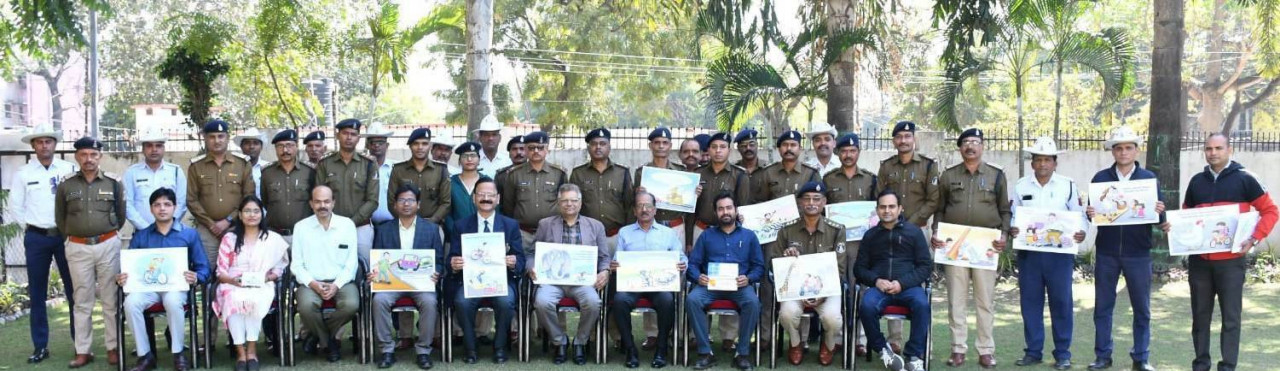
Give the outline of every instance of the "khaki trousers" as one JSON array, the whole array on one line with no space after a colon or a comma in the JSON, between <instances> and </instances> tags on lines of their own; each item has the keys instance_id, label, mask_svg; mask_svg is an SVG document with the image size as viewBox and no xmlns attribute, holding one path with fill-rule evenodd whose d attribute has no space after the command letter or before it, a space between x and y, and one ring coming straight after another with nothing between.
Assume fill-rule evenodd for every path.
<instances>
[{"instance_id":1,"label":"khaki trousers","mask_svg":"<svg viewBox=\"0 0 1280 371\"><path fill-rule=\"evenodd\" d=\"M837 345L842 343L842 333L843 327L840 296L829 298L824 298L814 309L823 325L824 333L824 342L828 349L833 349ZM804 307L801 300L781 302L778 317L779 324L788 335L791 346L799 346L806 341L807 336L800 333L809 327L808 321L801 323Z\"/></svg>"},{"instance_id":2,"label":"khaki trousers","mask_svg":"<svg viewBox=\"0 0 1280 371\"><path fill-rule=\"evenodd\" d=\"M106 350L111 351L118 348L117 337L118 332L117 321L119 314L117 308L119 286L115 282L116 275L120 273L120 255L121 241L119 237L115 237L93 245L78 244L67 240L66 251L73 287L73 297L75 301L73 323L75 330L74 346L76 354L90 354L92 343L93 325L91 316L95 302L100 298L104 315L105 339Z\"/></svg>"},{"instance_id":3,"label":"khaki trousers","mask_svg":"<svg viewBox=\"0 0 1280 371\"><path fill-rule=\"evenodd\" d=\"M967 313L969 290L971 285L977 311L977 336L976 345L979 355L994 355L995 344L993 336L994 314L994 293L997 271L951 266L947 265L945 269L947 284L950 329L952 333L952 353L966 353L968 348L967 343L968 334Z\"/></svg>"}]
</instances>

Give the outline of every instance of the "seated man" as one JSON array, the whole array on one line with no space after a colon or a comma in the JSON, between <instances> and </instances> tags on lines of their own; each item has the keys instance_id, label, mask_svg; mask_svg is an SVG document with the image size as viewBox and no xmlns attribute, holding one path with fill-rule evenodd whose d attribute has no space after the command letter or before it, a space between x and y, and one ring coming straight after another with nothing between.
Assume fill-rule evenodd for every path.
<instances>
[{"instance_id":1,"label":"seated man","mask_svg":"<svg viewBox=\"0 0 1280 371\"><path fill-rule=\"evenodd\" d=\"M477 212L471 217L466 217L456 221L454 233L451 233L451 246L448 255L451 273L446 289L451 291L445 295L454 295L454 310L459 314L466 352L464 360L466 364L477 364L475 325L477 311L483 301L490 300L496 316L496 335L493 343L495 351L494 362L503 365L507 360L506 350L509 339L504 333L510 326L515 313L517 286L525 268L524 254L521 245L522 238L518 222L497 212L496 207L500 200L496 185L492 179L482 176L476 183L473 190L473 199ZM505 263L508 270L507 285L507 295L503 296L480 298L466 298L462 285L465 266L462 254L462 235L472 233L503 233L506 243Z\"/></svg>"},{"instance_id":2,"label":"seated man","mask_svg":"<svg viewBox=\"0 0 1280 371\"><path fill-rule=\"evenodd\" d=\"M376 257L386 250L433 250L436 270L432 279L438 283L444 255L442 237L436 224L418 215L420 190L412 184L407 183L400 186L390 199L396 219L380 223L375 229L372 257ZM419 313L418 326L419 337L415 345L417 367L425 370L432 368L431 345L438 317L436 292L378 292L373 295L373 314L378 345L382 355L378 363L378 368L389 368L396 363L394 353L396 345L392 336L392 306L400 297L409 297L413 299ZM369 270L368 279L372 281L382 278L388 281L391 274L390 267L376 266ZM409 334L400 334L402 338L407 338Z\"/></svg>"},{"instance_id":3,"label":"seated man","mask_svg":"<svg viewBox=\"0 0 1280 371\"><path fill-rule=\"evenodd\" d=\"M714 206L717 217L717 228L706 229L698 238L689 256L689 263L686 278L697 283L687 296L687 313L691 317L692 331L696 338L699 357L693 367L696 371L714 367L716 362L711 350L709 335L709 319L706 312L707 307L713 300L731 300L738 306L740 318L739 336L736 348L735 367L746 371L754 367L749 357L750 341L760 316L760 301L754 288L748 286L758 283L765 274L765 266L762 249L754 232L743 228L739 225L735 201L730 193L723 192L714 198ZM707 274L710 263L732 263L737 265L736 291L718 291L709 289L710 278Z\"/></svg>"},{"instance_id":4,"label":"seated man","mask_svg":"<svg viewBox=\"0 0 1280 371\"><path fill-rule=\"evenodd\" d=\"M661 368L666 367L670 346L670 333L676 320L674 292L616 292L611 307L618 330L621 335L622 346L626 353L626 368L639 368L638 353L632 335L631 313L639 299L646 298L651 302L658 319L658 331L655 339L656 351L650 367ZM618 235L617 251L671 251L680 255L681 260L677 267L682 273L686 268L686 260L683 249L683 242L674 230L655 221L656 209L656 200L653 195L643 191L637 191L633 211L636 218L636 223L622 227ZM622 263L615 260L611 263L610 270L616 270Z\"/></svg>"},{"instance_id":5,"label":"seated man","mask_svg":"<svg viewBox=\"0 0 1280 371\"><path fill-rule=\"evenodd\" d=\"M797 201L802 217L779 230L777 241L768 255L769 259L786 256L796 256L829 252L837 253L839 277L847 277L845 250L846 227L824 217L827 187L820 182L811 181L803 185L797 194ZM791 364L800 365L805 351L801 344L806 340L801 334L801 319L805 308L813 308L822 322L824 338L819 351L819 363L825 366L833 363L834 349L842 343L843 317L841 311L841 298L837 296L781 302L778 320L791 342L786 356ZM795 275L790 280L789 285L801 285L803 276ZM784 279L784 277L774 277L775 281ZM785 284L776 281L776 286ZM843 284L841 282L826 284Z\"/></svg>"},{"instance_id":6,"label":"seated man","mask_svg":"<svg viewBox=\"0 0 1280 371\"><path fill-rule=\"evenodd\" d=\"M137 249L183 247L187 249L188 270L182 273L188 285L207 282L210 273L207 259L199 236L194 229L177 227L174 215L178 199L174 190L167 188L159 188L150 194L150 211L156 220L153 224L134 233L128 249ZM138 357L137 364L131 371L144 371L154 369L157 361L148 340L144 311L158 302L162 302L166 312L171 343L170 348L173 352L174 369L181 371L189 368L185 353L185 313L184 306L187 302L188 291L167 292L136 292L127 295L124 301L124 313L128 319L135 339ZM128 273L119 273L116 282L123 287L129 278Z\"/></svg>"},{"instance_id":7,"label":"seated man","mask_svg":"<svg viewBox=\"0 0 1280 371\"><path fill-rule=\"evenodd\" d=\"M358 262L356 227L351 219L335 214L333 191L327 186L320 185L312 189L310 205L315 214L298 222L293 229L294 234L290 268L298 283L306 287L297 290L297 310L306 330L316 338L326 342L328 362L336 362L341 359L340 344L333 334L345 324L353 319L359 307L359 294L357 285L351 283L356 277ZM335 300L335 311L326 319L321 310L323 301Z\"/></svg>"},{"instance_id":8,"label":"seated man","mask_svg":"<svg viewBox=\"0 0 1280 371\"><path fill-rule=\"evenodd\" d=\"M534 308L541 323L550 335L551 341L556 348L553 363L560 364L566 362L568 339L557 317L557 305L564 296L568 295L578 303L580 311L577 331L573 341L574 363L580 365L586 364L585 348L600 317L602 302L597 290L602 289L609 279L609 266L612 259L606 239L606 233L603 225L600 221L580 214L582 203L581 191L576 184L566 183L558 188L558 201L559 215L554 215L540 220L534 240L538 242L596 246L598 250L596 269L597 273L594 286L538 285L534 301ZM534 247L530 247L526 264L530 278L537 282Z\"/></svg>"},{"instance_id":9,"label":"seated man","mask_svg":"<svg viewBox=\"0 0 1280 371\"><path fill-rule=\"evenodd\" d=\"M903 359L888 346L879 326L879 318L886 307L891 305L904 306L910 309L911 332L904 351L910 360L905 366L908 371L924 371L925 344L931 317L929 298L923 285L930 277L933 264L931 250L920 228L906 221L901 216L900 198L891 190L885 190L878 196L876 210L880 223L866 232L861 245L878 247L859 249L854 268L854 275L861 285L869 287L863 297L859 307L859 315L867 336L869 349L881 352L881 358L887 368L898 371L904 368Z\"/></svg>"}]
</instances>

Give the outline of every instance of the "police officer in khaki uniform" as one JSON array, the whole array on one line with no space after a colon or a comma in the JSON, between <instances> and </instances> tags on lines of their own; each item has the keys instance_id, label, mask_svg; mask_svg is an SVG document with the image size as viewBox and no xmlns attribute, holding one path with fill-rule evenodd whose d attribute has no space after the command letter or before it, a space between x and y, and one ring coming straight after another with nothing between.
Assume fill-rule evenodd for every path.
<instances>
[{"instance_id":1,"label":"police officer in khaki uniform","mask_svg":"<svg viewBox=\"0 0 1280 371\"><path fill-rule=\"evenodd\" d=\"M776 145L783 161L768 166L758 173L760 188L751 187L754 193L753 200L757 202L766 202L776 198L796 194L805 183L819 180L818 169L801 163L800 158L802 152L801 143L802 135L797 131L791 130L783 133L777 138Z\"/></svg>"},{"instance_id":2,"label":"police officer in khaki uniform","mask_svg":"<svg viewBox=\"0 0 1280 371\"><path fill-rule=\"evenodd\" d=\"M351 219L357 228L357 242L360 260L367 263L369 252L372 248L373 230L371 222L372 214L378 205L379 187L378 169L375 159L355 152L360 139L360 131L363 125L361 121L352 118L340 121L336 126L339 151L324 157L316 166L316 185L326 185L332 190L335 203L333 209L334 213Z\"/></svg>"},{"instance_id":3,"label":"police officer in khaki uniform","mask_svg":"<svg viewBox=\"0 0 1280 371\"><path fill-rule=\"evenodd\" d=\"M771 248L766 249L766 259L788 256L796 256L830 252L836 252L839 275L844 282L847 276L845 227L823 216L827 203L825 194L829 189L818 181L809 181L795 194L802 217L782 228L778 233L777 239ZM810 326L800 323L805 308L812 308L816 311L825 331L819 352L819 363L825 366L832 363L835 348L842 344L843 320L841 309L841 298L833 297L781 302L778 317L779 325L787 332L790 345L787 352L787 359L795 366L802 362L804 351L802 345L806 337L801 334L801 330ZM805 277L799 273L786 277L775 277L776 285L789 285L793 287L803 284ZM829 285L838 283L824 283Z\"/></svg>"},{"instance_id":4,"label":"police officer in khaki uniform","mask_svg":"<svg viewBox=\"0 0 1280 371\"><path fill-rule=\"evenodd\" d=\"M982 160L983 150L983 130L972 128L962 132L957 142L963 162L946 169L939 178L940 198L937 222L996 229L1001 230L1001 238L993 241L991 247L977 246L989 254L997 254L1005 248L1004 238L1008 232L1012 216L1006 177L1002 169ZM952 354L946 364L957 367L964 363L967 349L967 304L969 288L971 284L976 302L979 364L984 368L991 368L996 366L993 332L994 320L994 291L998 271L946 265L945 269L952 336ZM938 239L935 233L931 243L935 249L945 247L945 242Z\"/></svg>"},{"instance_id":5,"label":"police officer in khaki uniform","mask_svg":"<svg viewBox=\"0 0 1280 371\"><path fill-rule=\"evenodd\" d=\"M937 180L940 172L939 166L934 160L919 153L915 145L916 124L909 121L897 122L892 132L894 144L898 152L895 156L882 160L878 174L877 194L885 189L893 189L902 199L903 217L911 223L923 228L928 226L929 218L937 211L939 193Z\"/></svg>"},{"instance_id":6,"label":"police officer in khaki uniform","mask_svg":"<svg viewBox=\"0 0 1280 371\"><path fill-rule=\"evenodd\" d=\"M277 133L271 140L278 160L262 170L262 202L269 211L266 216L265 223L267 228L283 236L287 241L292 242L293 226L299 221L313 215L312 209L309 205L311 191L314 185L315 177L314 168L299 160L298 133L290 128Z\"/></svg>"},{"instance_id":7,"label":"police officer in khaki uniform","mask_svg":"<svg viewBox=\"0 0 1280 371\"><path fill-rule=\"evenodd\" d=\"M231 227L231 220L238 214L237 205L247 195L254 195L256 187L252 177L252 168L247 159L240 155L228 152L229 134L229 124L221 120L212 120L203 127L203 131L206 154L193 158L187 170L187 205L189 211L195 219L200 237L207 256L216 256L222 236Z\"/></svg>"},{"instance_id":8,"label":"police officer in khaki uniform","mask_svg":"<svg viewBox=\"0 0 1280 371\"><path fill-rule=\"evenodd\" d=\"M630 169L611 161L609 157L611 134L607 128L597 128L588 132L586 136L590 161L574 168L568 182L579 186L582 193L582 207L581 214L599 221L605 226L606 242L611 253L615 250L617 242L617 234L620 228L632 222L631 209L634 203L634 192Z\"/></svg>"},{"instance_id":9,"label":"police officer in khaki uniform","mask_svg":"<svg viewBox=\"0 0 1280 371\"><path fill-rule=\"evenodd\" d=\"M746 170L749 178L751 189L756 190L760 189L759 177L758 175L767 165L762 162L758 156L758 131L748 128L742 130L735 136L734 141L740 156L740 160L734 164ZM766 200L756 199L757 202Z\"/></svg>"},{"instance_id":10,"label":"police officer in khaki uniform","mask_svg":"<svg viewBox=\"0 0 1280 371\"><path fill-rule=\"evenodd\" d=\"M305 147L306 158L301 160L309 165L313 167L326 155L328 151L327 144L325 143L326 135L324 131L317 130L306 135L302 142Z\"/></svg>"},{"instance_id":11,"label":"police officer in khaki uniform","mask_svg":"<svg viewBox=\"0 0 1280 371\"><path fill-rule=\"evenodd\" d=\"M74 311L73 319L75 358L67 365L71 368L78 368L92 362L94 357L91 352L93 328L91 316L95 300L101 299L105 325L105 342L110 366L118 364L117 339L117 286L110 284L120 271L119 255L121 240L117 235L127 219L123 185L111 175L102 173L100 166L102 142L90 137L84 137L74 142L75 156L80 170L57 186L55 198L55 221L59 230L66 238L66 254L73 287Z\"/></svg>"},{"instance_id":12,"label":"police officer in khaki uniform","mask_svg":"<svg viewBox=\"0 0 1280 371\"><path fill-rule=\"evenodd\" d=\"M408 142L412 155L410 159L398 163L392 168L387 190L387 194L394 194L403 184L413 184L420 190L418 215L440 225L444 225L444 218L450 213L452 202L451 187L447 165L430 159L432 132L427 128L418 128L411 132Z\"/></svg>"},{"instance_id":13,"label":"police officer in khaki uniform","mask_svg":"<svg viewBox=\"0 0 1280 371\"><path fill-rule=\"evenodd\" d=\"M827 187L827 199L830 204L857 201L875 201L877 182L877 176L869 171L857 166L860 155L860 142L857 134L851 133L842 136L835 141L835 152L841 163L841 168L827 172L823 177L823 182ZM861 325L857 324L859 337L855 352L857 356L865 355L865 336L862 332ZM857 258L860 241L852 241L845 244L850 253L844 255L850 259ZM897 330L896 334L900 339L901 333L901 321L894 321L892 327ZM852 266L853 262L841 262Z\"/></svg>"},{"instance_id":14,"label":"police officer in khaki uniform","mask_svg":"<svg viewBox=\"0 0 1280 371\"><path fill-rule=\"evenodd\" d=\"M528 163L514 166L497 175L496 182L503 201L500 205L504 215L510 215L520 224L523 246L533 246L537 225L541 219L555 215L559 187L568 181L568 173L563 169L546 161L548 151L549 137L547 133L539 131L525 135L526 150L528 155Z\"/></svg>"}]
</instances>

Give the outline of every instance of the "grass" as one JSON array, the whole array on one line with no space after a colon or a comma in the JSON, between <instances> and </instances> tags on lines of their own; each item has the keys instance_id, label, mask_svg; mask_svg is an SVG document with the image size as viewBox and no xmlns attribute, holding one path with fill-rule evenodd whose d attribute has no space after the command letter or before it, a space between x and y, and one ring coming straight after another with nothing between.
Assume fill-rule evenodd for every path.
<instances>
[{"instance_id":1,"label":"grass","mask_svg":"<svg viewBox=\"0 0 1280 371\"><path fill-rule=\"evenodd\" d=\"M1189 290L1185 282L1175 282L1154 287L1152 322L1153 332L1151 362L1160 370L1189 370L1193 354L1190 336ZM1259 284L1246 287L1244 322L1239 370L1269 369L1280 363L1280 331L1280 284ZM32 367L24 362L31 350L27 320L0 325L0 370L64 370L73 353L68 331L68 308L64 305L50 309L52 358ZM996 355L1002 369L1051 370L1049 364L1028 368L1020 368L1012 364L1020 356L1024 348L1016 287L1002 283L997 294ZM1082 370L1093 357L1093 288L1090 283L1075 284L1075 328L1072 349L1076 370ZM470 366L460 363L460 348L452 365L436 361L436 370L521 370L590 369L626 370L618 353L610 352L610 364L599 366L592 364L580 368L571 364L560 366L553 365L548 355L538 353L536 345L532 363L509 362L501 366L492 364L486 351L481 351L481 363ZM959 368L946 367L944 363L949 351L950 334L946 322L945 288L934 294L933 333L934 337L933 370L977 370L971 330L969 363ZM1126 370L1129 365L1127 353L1132 344L1129 325L1131 317L1126 294L1121 292L1115 319L1115 370ZM331 364L318 357L299 354L298 369L353 370L375 369L374 365L360 365L348 352L341 363ZM105 363L101 321L96 322L94 345L98 360L85 370L115 370ZM831 368L817 365L816 356L811 352L803 366L780 365L779 369L838 370L839 359ZM399 353L395 370L413 370L412 355L407 351ZM171 359L165 355L167 345L161 345L159 369L171 369ZM275 366L275 359L264 351L261 356L265 369L283 369ZM1215 318L1212 356L1218 358L1216 331L1219 323ZM721 356L718 369L730 369L729 356ZM882 370L877 364L861 363L860 370ZM229 360L222 360L214 368L231 369ZM649 353L642 356L642 369L648 369ZM1052 340L1045 348L1046 357L1051 358ZM970 324L974 321L971 309ZM130 335L127 343L133 343Z\"/></svg>"}]
</instances>

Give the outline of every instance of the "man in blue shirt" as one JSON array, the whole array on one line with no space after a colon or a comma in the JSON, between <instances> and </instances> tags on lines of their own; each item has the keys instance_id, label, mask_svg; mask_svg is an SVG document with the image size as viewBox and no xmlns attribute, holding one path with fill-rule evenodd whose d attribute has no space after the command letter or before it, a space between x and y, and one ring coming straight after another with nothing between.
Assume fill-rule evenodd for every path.
<instances>
[{"instance_id":1,"label":"man in blue shirt","mask_svg":"<svg viewBox=\"0 0 1280 371\"><path fill-rule=\"evenodd\" d=\"M174 218L178 197L172 189L160 188L151 193L150 200L150 212L155 218L155 223L135 233L130 242L129 249L163 248L182 247L187 249L188 270L181 274L189 286L207 281L210 274L208 263L200 237L194 229L178 229ZM151 350L147 335L144 311L158 302L162 302L166 312L171 339L170 349L174 352L173 361L175 370L184 371L190 368L184 350L185 329L184 325L185 313L184 306L187 302L188 291L167 292L137 292L128 294L124 300L124 312L129 321L134 336L139 357L133 371L142 371L154 369L156 365L156 356ZM117 275L117 283L123 287L130 277L126 271Z\"/></svg>"},{"instance_id":2,"label":"man in blue shirt","mask_svg":"<svg viewBox=\"0 0 1280 371\"><path fill-rule=\"evenodd\" d=\"M632 339L631 312L640 298L648 298L657 314L658 327L656 351L651 366L655 368L665 367L670 346L669 334L674 325L676 317L674 292L617 292L610 307L614 314L614 319L619 331L623 348L626 352L626 368L639 368L638 352ZM617 251L667 251L676 252L681 258L677 267L682 273L686 268L686 258L683 251L683 241L673 229L655 222L656 200L654 196L644 191L636 191L633 212L636 218L636 223L622 227L618 235ZM616 259L611 263L610 270L616 270L621 264Z\"/></svg>"},{"instance_id":3,"label":"man in blue shirt","mask_svg":"<svg viewBox=\"0 0 1280 371\"><path fill-rule=\"evenodd\" d=\"M150 204L148 199L154 191L163 188L169 188L179 197L173 216L174 220L181 221L187 210L186 201L186 193L187 178L184 170L178 165L164 160L166 135L156 130L150 130L143 133L140 139L144 161L130 166L123 175L123 186L126 199L126 217L136 230L141 230L151 225L156 220L149 210ZM180 222L173 225L178 229L184 229Z\"/></svg>"},{"instance_id":4,"label":"man in blue shirt","mask_svg":"<svg viewBox=\"0 0 1280 371\"><path fill-rule=\"evenodd\" d=\"M734 198L729 192L723 192L714 198L713 204L717 218L717 228L706 229L695 242L689 258L689 264L686 273L688 279L697 283L687 296L687 311L692 320L692 330L696 338L699 357L693 367L696 371L715 367L715 359L712 354L708 332L709 320L706 313L707 305L716 300L732 300L738 307L741 320L734 364L739 369L748 370L754 367L748 357L751 337L759 319L761 303L754 289L748 286L758 283L765 274L765 266L762 249L754 232L740 227ZM730 263L737 264L736 291L714 291L709 289L710 278L707 274L710 263Z\"/></svg>"}]
</instances>

